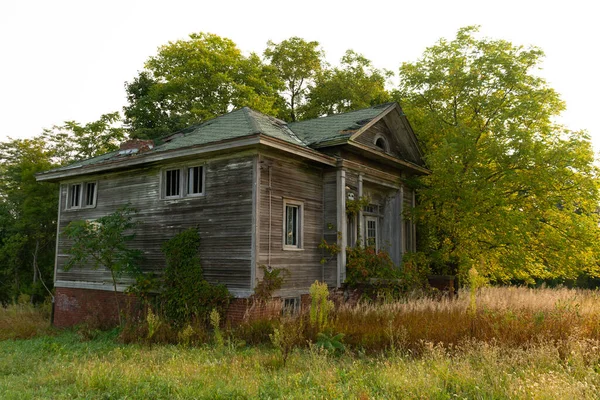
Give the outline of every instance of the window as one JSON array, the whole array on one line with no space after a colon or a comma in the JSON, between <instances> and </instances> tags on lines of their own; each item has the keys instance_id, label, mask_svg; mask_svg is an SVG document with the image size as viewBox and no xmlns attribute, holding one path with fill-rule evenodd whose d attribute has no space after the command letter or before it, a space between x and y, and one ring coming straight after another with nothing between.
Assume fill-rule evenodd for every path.
<instances>
[{"instance_id":1,"label":"window","mask_svg":"<svg viewBox=\"0 0 600 400\"><path fill-rule=\"evenodd\" d=\"M97 190L97 182L84 182L78 183L70 184L68 188L67 203L67 209L92 208L96 206Z\"/></svg>"},{"instance_id":2,"label":"window","mask_svg":"<svg viewBox=\"0 0 600 400\"><path fill-rule=\"evenodd\" d=\"M96 183L94 182L90 182L85 184L85 191L84 206L89 207L91 207L95 206L96 192Z\"/></svg>"},{"instance_id":3,"label":"window","mask_svg":"<svg viewBox=\"0 0 600 400\"><path fill-rule=\"evenodd\" d=\"M79 208L81 205L81 184L71 184L69 190L69 208Z\"/></svg>"},{"instance_id":4,"label":"window","mask_svg":"<svg viewBox=\"0 0 600 400\"><path fill-rule=\"evenodd\" d=\"M196 167L191 167L187 169L187 195L198 195L203 194L203 167L199 166L194 166Z\"/></svg>"},{"instance_id":5,"label":"window","mask_svg":"<svg viewBox=\"0 0 600 400\"><path fill-rule=\"evenodd\" d=\"M378 217L365 217L366 227L366 242L367 246L373 246L377 251L378 247Z\"/></svg>"},{"instance_id":6,"label":"window","mask_svg":"<svg viewBox=\"0 0 600 400\"><path fill-rule=\"evenodd\" d=\"M199 196L204 195L204 166L191 166L189 167L176 168L163 170L162 193L162 198L178 198L190 196Z\"/></svg>"},{"instance_id":7,"label":"window","mask_svg":"<svg viewBox=\"0 0 600 400\"><path fill-rule=\"evenodd\" d=\"M385 152L389 152L389 146L387 140L380 134L378 134L375 138L373 143L374 143L376 147L380 148L381 150Z\"/></svg>"},{"instance_id":8,"label":"window","mask_svg":"<svg viewBox=\"0 0 600 400\"><path fill-rule=\"evenodd\" d=\"M173 169L171 170L165 170L165 197L179 197L181 192L180 183L180 169Z\"/></svg>"},{"instance_id":9,"label":"window","mask_svg":"<svg viewBox=\"0 0 600 400\"><path fill-rule=\"evenodd\" d=\"M299 313L301 301L299 297L293 297L291 298L286 298L282 299L283 304L282 305L282 314L285 315L295 315Z\"/></svg>"},{"instance_id":10,"label":"window","mask_svg":"<svg viewBox=\"0 0 600 400\"><path fill-rule=\"evenodd\" d=\"M289 200L284 200L284 213L283 217L284 221L283 232L284 233L283 244L284 249L302 249L302 220L303 216L302 213L303 203Z\"/></svg>"}]
</instances>

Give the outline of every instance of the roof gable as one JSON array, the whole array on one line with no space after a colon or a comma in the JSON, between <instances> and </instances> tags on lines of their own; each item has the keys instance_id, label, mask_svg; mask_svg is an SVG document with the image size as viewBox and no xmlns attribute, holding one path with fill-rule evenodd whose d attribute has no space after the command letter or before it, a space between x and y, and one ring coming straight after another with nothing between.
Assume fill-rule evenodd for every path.
<instances>
[{"instance_id":1,"label":"roof gable","mask_svg":"<svg viewBox=\"0 0 600 400\"><path fill-rule=\"evenodd\" d=\"M335 114L310 120L294 122L289 124L289 128L293 131L309 145L312 147L320 147L332 143L337 143L345 141L349 139L355 134L370 124L373 120L395 104L396 103L388 103L367 108L340 114Z\"/></svg>"},{"instance_id":2,"label":"roof gable","mask_svg":"<svg viewBox=\"0 0 600 400\"><path fill-rule=\"evenodd\" d=\"M381 137L387 142L387 147L384 152L400 159L412 162L417 165L425 166L417 139L404 113L398 104L394 103L393 107L391 107L372 120L370 124L357 132L348 140L364 144L375 150L382 151L376 144L377 139Z\"/></svg>"}]
</instances>

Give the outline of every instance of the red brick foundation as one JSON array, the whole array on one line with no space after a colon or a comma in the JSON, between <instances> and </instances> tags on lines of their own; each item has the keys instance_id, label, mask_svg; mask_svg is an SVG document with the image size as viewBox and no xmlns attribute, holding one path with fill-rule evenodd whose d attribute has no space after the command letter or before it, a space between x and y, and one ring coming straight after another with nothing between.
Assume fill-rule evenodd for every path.
<instances>
[{"instance_id":1,"label":"red brick foundation","mask_svg":"<svg viewBox=\"0 0 600 400\"><path fill-rule=\"evenodd\" d=\"M83 323L87 323L99 327L105 328L117 326L119 321L116 303L115 295L113 291L71 288L56 288L54 311L54 326L61 328L68 327ZM122 311L129 312L136 308L138 303L136 298L127 294L119 293L118 296L120 306Z\"/></svg>"},{"instance_id":2,"label":"red brick foundation","mask_svg":"<svg viewBox=\"0 0 600 400\"><path fill-rule=\"evenodd\" d=\"M228 309L226 318L228 322L234 325L246 322L264 319L271 319L280 316L282 312L282 300L279 296L267 301L261 301L250 298L237 298L232 300ZM308 294L300 295L300 301L302 309L309 307L310 303L310 297Z\"/></svg>"},{"instance_id":3,"label":"red brick foundation","mask_svg":"<svg viewBox=\"0 0 600 400\"><path fill-rule=\"evenodd\" d=\"M106 328L118 326L118 315L114 292L101 290L70 288L56 288L54 311L54 326L60 328L71 327L78 324L87 323L96 327ZM232 300L227 311L226 320L233 325L255 320L276 318L282 314L282 300L278 296L268 301L259 301L252 298L237 298ZM118 296L122 312L130 315L139 311L139 301L133 296L119 292ZM310 297L307 293L300 296L302 309L308 308L310 304Z\"/></svg>"}]
</instances>

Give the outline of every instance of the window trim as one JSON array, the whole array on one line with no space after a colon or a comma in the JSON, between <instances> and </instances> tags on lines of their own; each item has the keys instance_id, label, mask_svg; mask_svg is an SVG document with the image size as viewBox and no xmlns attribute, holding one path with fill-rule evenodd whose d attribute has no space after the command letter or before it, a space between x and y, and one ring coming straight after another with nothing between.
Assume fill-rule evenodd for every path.
<instances>
[{"instance_id":1,"label":"window trim","mask_svg":"<svg viewBox=\"0 0 600 400\"><path fill-rule=\"evenodd\" d=\"M171 200L204 197L206 194L206 164L202 163L195 163L182 166L163 167L160 172L160 198L163 200ZM202 191L199 193L189 193L188 178L189 170L197 167L201 168L201 179ZM167 191L167 171L178 171L179 181L179 194L168 196L166 195Z\"/></svg>"},{"instance_id":2,"label":"window trim","mask_svg":"<svg viewBox=\"0 0 600 400\"><path fill-rule=\"evenodd\" d=\"M377 216L369 215L364 217L365 219L365 242L367 246L370 246L369 241L368 230L369 232L369 222L375 222L375 238L374 236L375 241L374 246L376 251L380 250L379 249L379 219Z\"/></svg>"},{"instance_id":3,"label":"window trim","mask_svg":"<svg viewBox=\"0 0 600 400\"><path fill-rule=\"evenodd\" d=\"M191 165L184 168L185 185L185 190L184 195L190 197L200 197L205 195L205 189L206 189L205 185L206 181L205 179L206 169L204 164L197 165ZM189 175L189 171L193 168L201 168L201 180L202 190L198 193L190 193L188 189L189 189L189 181L188 183Z\"/></svg>"},{"instance_id":4,"label":"window trim","mask_svg":"<svg viewBox=\"0 0 600 400\"><path fill-rule=\"evenodd\" d=\"M283 198L283 210L282 217L283 221L282 226L282 242L283 250L299 251L304 250L304 202L296 200ZM288 206L294 206L298 208L298 212L297 243L296 245L292 245L286 244L287 222L286 214Z\"/></svg>"},{"instance_id":5,"label":"window trim","mask_svg":"<svg viewBox=\"0 0 600 400\"><path fill-rule=\"evenodd\" d=\"M390 152L390 146L388 140L383 134L379 133L377 134L376 134L373 140L373 145L378 149L383 152L388 153ZM377 145L378 140L382 140L383 144L383 147Z\"/></svg>"},{"instance_id":6,"label":"window trim","mask_svg":"<svg viewBox=\"0 0 600 400\"><path fill-rule=\"evenodd\" d=\"M84 181L72 182L67 184L67 193L65 206L65 210L76 210L85 209L96 208L97 204L98 188L98 180L90 180L88 181ZM85 204L87 199L87 189L89 184L94 184L95 188L92 200L92 204ZM78 205L73 205L71 204L73 189L76 186L78 186Z\"/></svg>"},{"instance_id":7,"label":"window trim","mask_svg":"<svg viewBox=\"0 0 600 400\"><path fill-rule=\"evenodd\" d=\"M182 176L182 167L173 167L171 168L164 168L161 172L161 197L164 199L174 199L181 198L183 193L181 176ZM167 195L167 173L171 171L177 171L177 175L179 176L179 186L177 195Z\"/></svg>"},{"instance_id":8,"label":"window trim","mask_svg":"<svg viewBox=\"0 0 600 400\"><path fill-rule=\"evenodd\" d=\"M281 297L281 315L299 315L301 308L301 296L295 296L293 297ZM291 305L288 303L292 303Z\"/></svg>"}]
</instances>

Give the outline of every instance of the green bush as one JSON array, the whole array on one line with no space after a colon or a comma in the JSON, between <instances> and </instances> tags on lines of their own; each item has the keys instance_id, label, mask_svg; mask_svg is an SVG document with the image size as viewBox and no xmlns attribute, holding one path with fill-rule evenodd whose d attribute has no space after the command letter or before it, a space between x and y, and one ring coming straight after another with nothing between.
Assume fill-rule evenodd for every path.
<instances>
[{"instance_id":1,"label":"green bush","mask_svg":"<svg viewBox=\"0 0 600 400\"><path fill-rule=\"evenodd\" d=\"M178 326L183 326L194 320L206 323L210 312L215 308L220 314L225 315L231 296L224 285L211 285L203 277L199 254L199 248L200 238L196 229L191 228L178 234L163 245L162 250L166 257L167 265L164 276L162 289L159 295L164 312L167 318Z\"/></svg>"}]
</instances>

